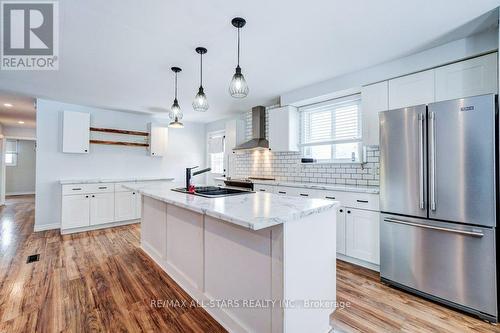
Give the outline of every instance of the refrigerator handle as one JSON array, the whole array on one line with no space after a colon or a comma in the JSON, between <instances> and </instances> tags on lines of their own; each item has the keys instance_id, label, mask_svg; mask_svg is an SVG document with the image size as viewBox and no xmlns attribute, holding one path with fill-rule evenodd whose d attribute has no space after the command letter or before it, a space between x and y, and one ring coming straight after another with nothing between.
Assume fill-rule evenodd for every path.
<instances>
[{"instance_id":1,"label":"refrigerator handle","mask_svg":"<svg viewBox=\"0 0 500 333\"><path fill-rule=\"evenodd\" d=\"M420 209L424 209L425 208L424 197L424 135L423 131L424 121L424 114L418 113L419 125L419 179L419 199Z\"/></svg>"},{"instance_id":2,"label":"refrigerator handle","mask_svg":"<svg viewBox=\"0 0 500 333\"><path fill-rule=\"evenodd\" d=\"M481 232L453 229L443 227L428 225L421 224L405 221L392 218L385 218L384 221L394 223L411 226L423 228L448 232L454 233L466 236L478 237L479 239L485 235Z\"/></svg>"},{"instance_id":3,"label":"refrigerator handle","mask_svg":"<svg viewBox=\"0 0 500 333\"><path fill-rule=\"evenodd\" d=\"M430 207L432 211L436 211L436 140L435 115L434 111L429 113L430 125L430 133L431 131L430 140L430 157L431 161L430 166Z\"/></svg>"}]
</instances>

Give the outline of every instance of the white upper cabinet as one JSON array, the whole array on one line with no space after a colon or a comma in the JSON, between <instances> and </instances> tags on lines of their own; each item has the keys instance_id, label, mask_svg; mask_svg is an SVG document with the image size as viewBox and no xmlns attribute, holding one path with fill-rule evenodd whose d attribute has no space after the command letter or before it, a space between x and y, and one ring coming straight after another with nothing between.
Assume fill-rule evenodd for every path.
<instances>
[{"instance_id":1,"label":"white upper cabinet","mask_svg":"<svg viewBox=\"0 0 500 333\"><path fill-rule=\"evenodd\" d=\"M168 139L168 127L159 124L149 123L149 135L150 133L149 142L149 151L151 156L160 157L164 156L167 147Z\"/></svg>"},{"instance_id":2,"label":"white upper cabinet","mask_svg":"<svg viewBox=\"0 0 500 333\"><path fill-rule=\"evenodd\" d=\"M395 109L423 104L431 103L435 101L435 97L434 80L435 72L433 69L389 80L389 110Z\"/></svg>"},{"instance_id":3,"label":"white upper cabinet","mask_svg":"<svg viewBox=\"0 0 500 333\"><path fill-rule=\"evenodd\" d=\"M299 144L299 114L297 108L292 106L285 106L283 107L268 110L269 124L268 133L269 145L271 150L276 152L299 151L298 142Z\"/></svg>"},{"instance_id":4,"label":"white upper cabinet","mask_svg":"<svg viewBox=\"0 0 500 333\"><path fill-rule=\"evenodd\" d=\"M493 94L497 92L498 87L497 74L497 53L493 53L479 57L474 58L449 65L437 68L435 72L436 101L440 101L466 97L487 94Z\"/></svg>"},{"instance_id":5,"label":"white upper cabinet","mask_svg":"<svg viewBox=\"0 0 500 333\"><path fill-rule=\"evenodd\" d=\"M89 152L90 124L90 114L88 113L64 111L63 116L63 142L62 149L64 153L80 153L84 154Z\"/></svg>"},{"instance_id":6,"label":"white upper cabinet","mask_svg":"<svg viewBox=\"0 0 500 333\"><path fill-rule=\"evenodd\" d=\"M388 81L381 82L362 87L361 94L361 107L362 117L363 145L379 145L379 125L378 112L389 110L388 93Z\"/></svg>"}]
</instances>

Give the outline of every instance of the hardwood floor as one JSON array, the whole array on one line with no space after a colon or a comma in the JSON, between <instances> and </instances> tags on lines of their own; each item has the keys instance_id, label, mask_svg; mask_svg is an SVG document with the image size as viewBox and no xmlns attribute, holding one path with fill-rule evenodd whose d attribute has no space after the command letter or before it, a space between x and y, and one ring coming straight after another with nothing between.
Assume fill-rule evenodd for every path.
<instances>
[{"instance_id":1,"label":"hardwood floor","mask_svg":"<svg viewBox=\"0 0 500 333\"><path fill-rule=\"evenodd\" d=\"M191 302L190 297L181 289L138 248L140 226L133 225L60 237L58 230L33 233L34 213L34 201L32 196L9 198L6 206L0 209L0 332L226 332L223 328L200 307L151 307L151 300L161 299ZM346 308L338 309L331 318L335 331L344 332L500 332L499 328L463 314L381 284L375 272L338 261L337 300L348 303ZM26 264L27 255L40 253L40 261Z\"/></svg>"},{"instance_id":2,"label":"hardwood floor","mask_svg":"<svg viewBox=\"0 0 500 333\"><path fill-rule=\"evenodd\" d=\"M137 224L105 230L69 235L60 237L58 230L33 233L34 213L34 199L17 197L0 209L1 234L0 283L0 332L194 332L226 332L223 328L200 307L151 307L151 300L162 299L190 302L190 297L181 289L138 248L140 230ZM26 264L27 255L40 253L40 262Z\"/></svg>"}]
</instances>

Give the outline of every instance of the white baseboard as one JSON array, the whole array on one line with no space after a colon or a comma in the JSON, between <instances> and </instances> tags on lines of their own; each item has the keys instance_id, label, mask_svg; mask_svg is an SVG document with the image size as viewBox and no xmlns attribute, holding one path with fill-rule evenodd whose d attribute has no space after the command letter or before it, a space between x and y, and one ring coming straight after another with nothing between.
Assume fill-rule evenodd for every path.
<instances>
[{"instance_id":1,"label":"white baseboard","mask_svg":"<svg viewBox=\"0 0 500 333\"><path fill-rule=\"evenodd\" d=\"M34 225L34 232L44 231L47 230L60 229L60 224L58 223L54 223L52 224Z\"/></svg>"},{"instance_id":2,"label":"white baseboard","mask_svg":"<svg viewBox=\"0 0 500 333\"><path fill-rule=\"evenodd\" d=\"M10 196L25 195L33 195L36 193L33 191L29 192L10 192L5 194L6 196Z\"/></svg>"},{"instance_id":3,"label":"white baseboard","mask_svg":"<svg viewBox=\"0 0 500 333\"><path fill-rule=\"evenodd\" d=\"M136 219L132 220L122 221L108 223L104 224L87 226L78 228L66 229L61 229L61 233L62 235L74 233L83 232L102 229L120 226L124 226L124 225L140 223L141 219Z\"/></svg>"},{"instance_id":4,"label":"white baseboard","mask_svg":"<svg viewBox=\"0 0 500 333\"><path fill-rule=\"evenodd\" d=\"M375 264L358 259L351 257L338 253L336 253L337 259L351 263L355 265L361 266L375 271L378 272L380 271L380 266Z\"/></svg>"}]
</instances>

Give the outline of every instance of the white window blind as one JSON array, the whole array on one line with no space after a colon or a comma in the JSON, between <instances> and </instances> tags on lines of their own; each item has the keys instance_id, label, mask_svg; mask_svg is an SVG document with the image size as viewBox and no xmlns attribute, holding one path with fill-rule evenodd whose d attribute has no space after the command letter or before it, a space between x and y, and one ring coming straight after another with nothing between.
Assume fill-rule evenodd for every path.
<instances>
[{"instance_id":1,"label":"white window blind","mask_svg":"<svg viewBox=\"0 0 500 333\"><path fill-rule=\"evenodd\" d=\"M321 161L355 162L359 161L362 137L361 124L360 99L360 95L354 95L346 97L301 107L301 145L304 156L315 158Z\"/></svg>"},{"instance_id":2,"label":"white window blind","mask_svg":"<svg viewBox=\"0 0 500 333\"><path fill-rule=\"evenodd\" d=\"M5 156L5 164L8 166L16 166L17 164L18 145L18 141L16 140L6 140L5 149L6 147Z\"/></svg>"}]
</instances>

